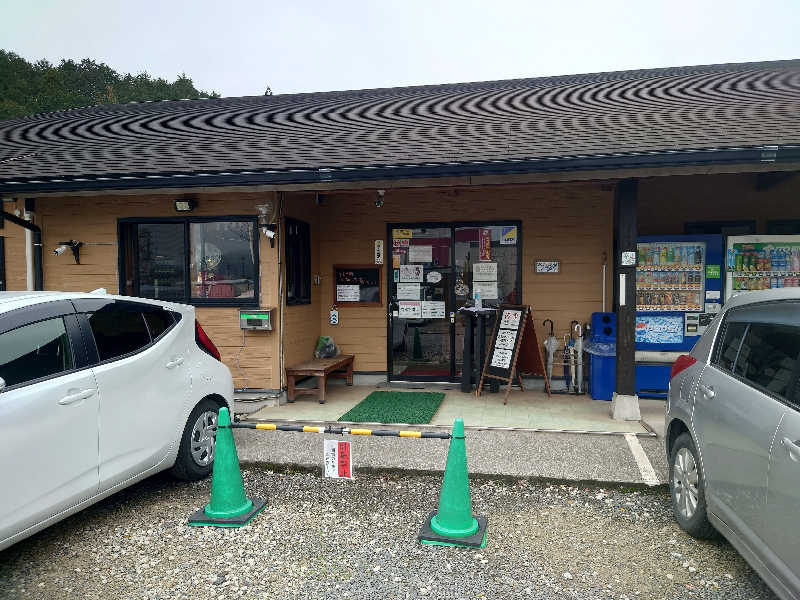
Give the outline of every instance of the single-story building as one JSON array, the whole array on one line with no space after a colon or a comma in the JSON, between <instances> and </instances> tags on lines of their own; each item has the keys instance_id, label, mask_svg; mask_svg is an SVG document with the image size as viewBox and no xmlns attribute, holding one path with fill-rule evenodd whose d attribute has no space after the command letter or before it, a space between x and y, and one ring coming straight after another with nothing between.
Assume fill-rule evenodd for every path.
<instances>
[{"instance_id":1,"label":"single-story building","mask_svg":"<svg viewBox=\"0 0 800 600\"><path fill-rule=\"evenodd\" d=\"M192 304L240 389L278 392L286 389L285 367L310 358L320 335L332 336L342 352L355 355L355 373L397 381L459 381L465 321L456 313L480 292L483 302L532 305L539 341L547 337L549 318L559 339L570 332L571 322L590 323L592 312L617 311L619 333L616 390L622 395L634 395L635 264L622 260L623 253L637 250L637 236L696 233L800 234L800 66L800 60L672 68L471 83L351 91L94 106L0 122L0 191L3 212L28 219L41 230L41 265L37 264L36 235L5 219L1 274L4 289L106 290ZM239 315L269 309L271 329L245 329ZM478 275L481 262L493 265Z\"/></svg>"}]
</instances>

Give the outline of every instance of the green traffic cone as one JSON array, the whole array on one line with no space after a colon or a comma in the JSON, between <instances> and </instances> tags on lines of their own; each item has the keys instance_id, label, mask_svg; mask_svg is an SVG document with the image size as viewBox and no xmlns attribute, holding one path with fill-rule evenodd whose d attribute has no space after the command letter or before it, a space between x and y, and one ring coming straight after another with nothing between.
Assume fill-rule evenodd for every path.
<instances>
[{"instance_id":1,"label":"green traffic cone","mask_svg":"<svg viewBox=\"0 0 800 600\"><path fill-rule=\"evenodd\" d=\"M486 530L488 521L486 517L473 515L469 487L463 418L457 418L454 424L440 496L438 512L430 512L417 537L423 544L474 547L482 548L486 546Z\"/></svg>"},{"instance_id":2,"label":"green traffic cone","mask_svg":"<svg viewBox=\"0 0 800 600\"><path fill-rule=\"evenodd\" d=\"M255 498L251 500L246 497L232 430L228 408L221 407L218 415L215 456L213 466L210 503L190 516L187 524L194 526L240 527L245 525L266 506L264 500Z\"/></svg>"}]
</instances>

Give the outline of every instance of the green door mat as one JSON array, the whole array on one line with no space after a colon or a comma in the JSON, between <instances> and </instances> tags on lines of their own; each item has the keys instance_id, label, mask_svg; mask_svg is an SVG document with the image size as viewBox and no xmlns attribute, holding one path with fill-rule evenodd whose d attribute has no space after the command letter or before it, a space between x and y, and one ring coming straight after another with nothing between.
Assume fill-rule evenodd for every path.
<instances>
[{"instance_id":1,"label":"green door mat","mask_svg":"<svg viewBox=\"0 0 800 600\"><path fill-rule=\"evenodd\" d=\"M437 411L445 395L439 392L397 392L377 391L371 393L367 397L338 419L338 421L353 422L395 423L408 424L428 424Z\"/></svg>"}]
</instances>

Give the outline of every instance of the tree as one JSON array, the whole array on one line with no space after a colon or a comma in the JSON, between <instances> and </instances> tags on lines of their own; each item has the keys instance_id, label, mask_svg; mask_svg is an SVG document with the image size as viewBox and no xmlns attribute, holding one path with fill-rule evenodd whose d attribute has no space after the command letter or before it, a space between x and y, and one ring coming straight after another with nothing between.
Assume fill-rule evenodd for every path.
<instances>
[{"instance_id":1,"label":"tree","mask_svg":"<svg viewBox=\"0 0 800 600\"><path fill-rule=\"evenodd\" d=\"M77 62L73 60L62 60L57 67L43 59L32 64L13 52L0 50L0 120L16 118L26 115L95 105L175 99L216 98L220 95L213 91L209 93L195 88L191 79L184 72L172 82L162 78L154 78L145 72L134 75L128 73L121 75L106 64L87 59Z\"/></svg>"}]
</instances>

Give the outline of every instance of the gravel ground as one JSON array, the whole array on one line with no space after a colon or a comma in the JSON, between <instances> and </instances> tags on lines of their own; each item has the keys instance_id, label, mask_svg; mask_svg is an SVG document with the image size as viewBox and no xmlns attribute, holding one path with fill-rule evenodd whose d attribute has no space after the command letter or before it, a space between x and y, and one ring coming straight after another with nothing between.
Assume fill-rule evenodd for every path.
<instances>
[{"instance_id":1,"label":"gravel ground","mask_svg":"<svg viewBox=\"0 0 800 600\"><path fill-rule=\"evenodd\" d=\"M298 472L278 473L251 466L243 471L248 494L268 498L268 506L249 526L239 529L193 528L186 526L186 516L209 500L210 480L188 485L159 475L120 493L0 553L0 598L87 598L144 599L265 598L617 598L676 598L774 599L770 590L725 541L699 542L682 533L672 519L667 491L662 487L647 490L549 484L531 480L471 478L474 511L489 516L488 546L481 550L419 545L415 537L426 513L436 507L441 477L389 474L358 474L355 481L325 480L317 473Z\"/></svg>"}]
</instances>

